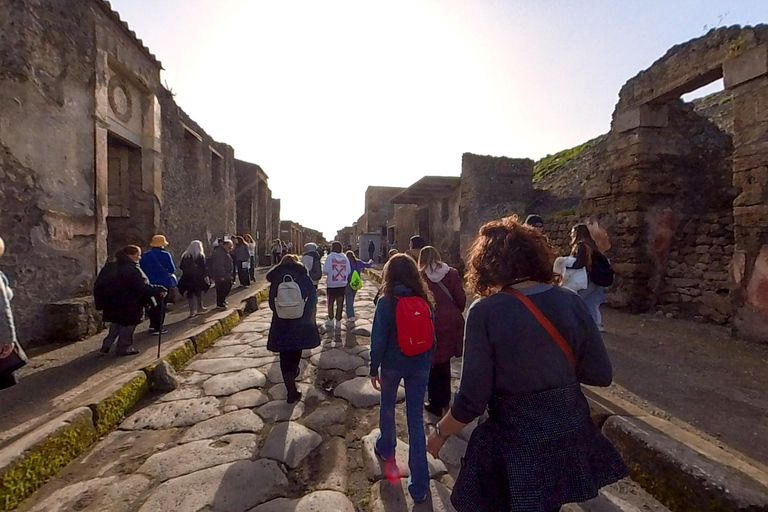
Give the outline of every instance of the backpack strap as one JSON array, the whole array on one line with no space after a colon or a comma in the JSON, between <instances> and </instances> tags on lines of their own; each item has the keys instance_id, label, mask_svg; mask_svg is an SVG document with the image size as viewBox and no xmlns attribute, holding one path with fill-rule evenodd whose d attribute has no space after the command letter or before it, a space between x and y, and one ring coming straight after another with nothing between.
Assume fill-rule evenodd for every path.
<instances>
[{"instance_id":1,"label":"backpack strap","mask_svg":"<svg viewBox=\"0 0 768 512\"><path fill-rule=\"evenodd\" d=\"M456 303L451 293L447 287L441 281L437 283L436 283L438 287L440 287L450 299L453 304L456 305Z\"/></svg>"},{"instance_id":2,"label":"backpack strap","mask_svg":"<svg viewBox=\"0 0 768 512\"><path fill-rule=\"evenodd\" d=\"M576 369L576 359L571 348L557 329L547 318L541 311L530 299L517 289L510 287L506 287L502 291L515 297L523 303L531 312L557 343L563 352L571 366Z\"/></svg>"}]
</instances>

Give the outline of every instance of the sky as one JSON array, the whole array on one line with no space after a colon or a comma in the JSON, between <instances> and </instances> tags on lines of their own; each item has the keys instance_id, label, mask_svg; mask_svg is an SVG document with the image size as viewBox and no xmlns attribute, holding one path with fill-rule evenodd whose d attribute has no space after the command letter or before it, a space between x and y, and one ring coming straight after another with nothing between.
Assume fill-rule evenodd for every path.
<instances>
[{"instance_id":1,"label":"sky","mask_svg":"<svg viewBox=\"0 0 768 512\"><path fill-rule=\"evenodd\" d=\"M281 198L281 217L324 232L329 239L364 213L364 190L371 185L407 187L425 175L460 176L462 153L537 159L581 143L608 131L621 85L662 56L672 46L703 35L711 28L733 24L750 25L768 22L768 0L378 0L110 0L113 7L164 65L162 80L175 94L177 103L216 140L233 145L237 158L259 164L268 175L273 197ZM717 90L722 84L714 84L690 97Z\"/></svg>"}]
</instances>

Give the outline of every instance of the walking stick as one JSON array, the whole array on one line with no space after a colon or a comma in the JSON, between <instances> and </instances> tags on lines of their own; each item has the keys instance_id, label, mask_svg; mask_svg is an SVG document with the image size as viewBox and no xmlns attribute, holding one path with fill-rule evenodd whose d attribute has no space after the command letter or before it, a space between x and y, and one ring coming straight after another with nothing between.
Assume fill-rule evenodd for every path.
<instances>
[{"instance_id":1,"label":"walking stick","mask_svg":"<svg viewBox=\"0 0 768 512\"><path fill-rule=\"evenodd\" d=\"M163 329L164 319L165 301L165 297L161 297L160 300L161 322L159 327L158 342L158 347L157 358L159 359L161 356L161 342Z\"/></svg>"}]
</instances>

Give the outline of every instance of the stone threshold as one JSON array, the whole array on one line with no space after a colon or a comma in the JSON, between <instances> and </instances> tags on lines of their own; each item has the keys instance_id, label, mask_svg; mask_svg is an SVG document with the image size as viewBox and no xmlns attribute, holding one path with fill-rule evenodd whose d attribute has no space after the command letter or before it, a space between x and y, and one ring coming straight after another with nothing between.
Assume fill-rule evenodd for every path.
<instances>
[{"instance_id":1,"label":"stone threshold","mask_svg":"<svg viewBox=\"0 0 768 512\"><path fill-rule=\"evenodd\" d=\"M180 371L192 358L211 348L216 340L228 333L247 315L258 309L260 303L268 300L269 286L267 285L246 296L239 307L210 316L204 324L181 334L161 348L161 357L137 371L129 371L114 379L106 386L94 390L75 403L70 410L35 428L0 451L0 512L11 511L88 448L117 426L131 409L150 393L150 378L152 370L162 361L168 362L176 371Z\"/></svg>"}]
</instances>

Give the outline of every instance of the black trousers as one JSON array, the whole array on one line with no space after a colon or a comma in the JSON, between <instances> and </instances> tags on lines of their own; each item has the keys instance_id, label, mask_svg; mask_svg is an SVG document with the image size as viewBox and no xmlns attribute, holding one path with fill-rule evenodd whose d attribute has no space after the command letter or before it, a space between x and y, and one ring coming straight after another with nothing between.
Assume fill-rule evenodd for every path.
<instances>
[{"instance_id":1,"label":"black trousers","mask_svg":"<svg viewBox=\"0 0 768 512\"><path fill-rule=\"evenodd\" d=\"M156 305L148 308L147 309L147 313L150 323L150 329L157 330L161 329L164 323L166 310L165 304L166 300L166 297L159 297L155 297Z\"/></svg>"},{"instance_id":2,"label":"black trousers","mask_svg":"<svg viewBox=\"0 0 768 512\"><path fill-rule=\"evenodd\" d=\"M249 269L243 268L243 262L237 261L237 274L239 278L240 283L242 286L246 286L250 285L250 278Z\"/></svg>"},{"instance_id":3,"label":"black trousers","mask_svg":"<svg viewBox=\"0 0 768 512\"><path fill-rule=\"evenodd\" d=\"M431 406L436 408L445 409L450 405L451 395L451 364L449 360L448 362L437 364L431 367L428 384L428 399Z\"/></svg>"},{"instance_id":4,"label":"black trousers","mask_svg":"<svg viewBox=\"0 0 768 512\"><path fill-rule=\"evenodd\" d=\"M327 288L327 297L328 315L332 320L335 316L336 321L342 321L342 312L343 314L346 287L339 287L337 288ZM336 309L334 314L334 305Z\"/></svg>"},{"instance_id":5,"label":"black trousers","mask_svg":"<svg viewBox=\"0 0 768 512\"><path fill-rule=\"evenodd\" d=\"M232 280L228 278L222 279L216 279L216 284L217 306L222 307L226 306L226 299L232 287Z\"/></svg>"},{"instance_id":6,"label":"black trousers","mask_svg":"<svg viewBox=\"0 0 768 512\"><path fill-rule=\"evenodd\" d=\"M299 373L299 366L302 354L302 350L294 350L290 351L283 351L279 352L281 373L282 373L285 385L288 392L288 398L295 396L298 392L296 384L296 379Z\"/></svg>"}]
</instances>

